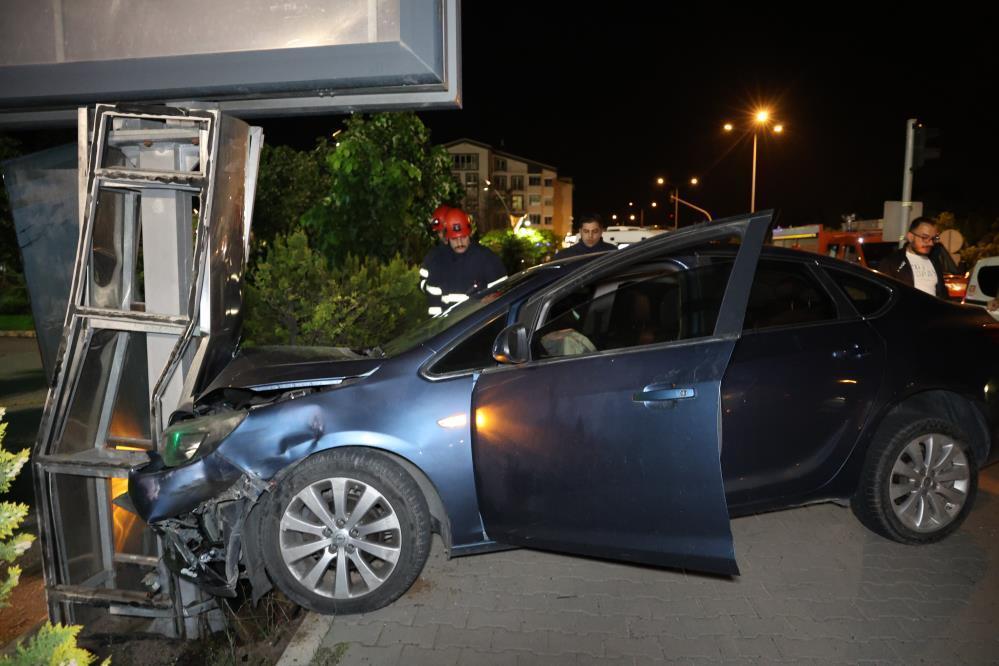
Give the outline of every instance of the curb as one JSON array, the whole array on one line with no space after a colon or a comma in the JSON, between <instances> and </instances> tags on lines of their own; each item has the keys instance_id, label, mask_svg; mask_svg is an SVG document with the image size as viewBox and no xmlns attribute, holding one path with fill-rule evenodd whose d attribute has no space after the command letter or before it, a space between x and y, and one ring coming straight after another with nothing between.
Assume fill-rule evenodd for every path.
<instances>
[{"instance_id":1,"label":"curb","mask_svg":"<svg viewBox=\"0 0 999 666\"><path fill-rule=\"evenodd\" d=\"M276 666L298 666L310 664L315 657L322 641L329 632L333 624L334 616L318 614L310 611L302 621L295 633L289 641Z\"/></svg>"},{"instance_id":2,"label":"curb","mask_svg":"<svg viewBox=\"0 0 999 666\"><path fill-rule=\"evenodd\" d=\"M0 331L0 337L23 338L36 338L36 331Z\"/></svg>"}]
</instances>

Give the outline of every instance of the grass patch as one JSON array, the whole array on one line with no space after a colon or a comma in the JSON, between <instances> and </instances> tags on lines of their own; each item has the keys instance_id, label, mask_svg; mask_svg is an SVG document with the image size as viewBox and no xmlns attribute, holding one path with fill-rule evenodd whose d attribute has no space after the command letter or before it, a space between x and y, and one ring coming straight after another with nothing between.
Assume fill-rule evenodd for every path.
<instances>
[{"instance_id":1,"label":"grass patch","mask_svg":"<svg viewBox=\"0 0 999 666\"><path fill-rule=\"evenodd\" d=\"M0 331L27 331L34 330L34 325L32 316L28 314L20 315L0 314Z\"/></svg>"}]
</instances>

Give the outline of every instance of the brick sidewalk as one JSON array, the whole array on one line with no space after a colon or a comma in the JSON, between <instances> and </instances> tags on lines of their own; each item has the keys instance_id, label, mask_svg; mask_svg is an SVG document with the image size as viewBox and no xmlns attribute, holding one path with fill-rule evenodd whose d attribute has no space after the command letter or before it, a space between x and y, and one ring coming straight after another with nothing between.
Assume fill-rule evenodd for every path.
<instances>
[{"instance_id":1,"label":"brick sidewalk","mask_svg":"<svg viewBox=\"0 0 999 666\"><path fill-rule=\"evenodd\" d=\"M846 508L823 505L738 519L732 523L742 576L729 579L524 550L445 560L438 540L423 575L402 599L377 613L333 618L312 663L346 666L377 664L512 664L640 664L661 662L770 664L775 663L997 663L999 653L999 465L984 472L977 505L962 530L941 544L917 548L891 543L864 530Z\"/></svg>"}]
</instances>

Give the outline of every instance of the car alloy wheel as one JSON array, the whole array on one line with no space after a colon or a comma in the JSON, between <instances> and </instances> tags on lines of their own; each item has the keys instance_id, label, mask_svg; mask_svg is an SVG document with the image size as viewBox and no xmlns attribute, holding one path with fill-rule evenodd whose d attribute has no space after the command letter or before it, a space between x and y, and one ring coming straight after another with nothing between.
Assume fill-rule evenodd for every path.
<instances>
[{"instance_id":1,"label":"car alloy wheel","mask_svg":"<svg viewBox=\"0 0 999 666\"><path fill-rule=\"evenodd\" d=\"M399 559L401 534L399 519L390 502L374 487L352 478L333 477L314 482L296 494L285 510L280 523L280 547L283 561L297 581L316 594L337 599L348 599L368 594L381 586L394 570Z\"/></svg>"},{"instance_id":2,"label":"car alloy wheel","mask_svg":"<svg viewBox=\"0 0 999 666\"><path fill-rule=\"evenodd\" d=\"M270 578L288 597L314 612L344 614L370 612L385 606L404 594L418 577L430 552L431 520L426 500L416 481L392 457L374 450L356 447L344 447L317 453L297 464L261 502L262 513L257 523L262 555Z\"/></svg>"},{"instance_id":3,"label":"car alloy wheel","mask_svg":"<svg viewBox=\"0 0 999 666\"><path fill-rule=\"evenodd\" d=\"M967 438L952 421L936 418L925 418L912 421L903 415L894 417L894 424L885 424L868 451L851 507L860 521L877 534L901 543L912 544L932 543L941 540L958 528L972 508L977 489L977 464Z\"/></svg>"},{"instance_id":4,"label":"car alloy wheel","mask_svg":"<svg viewBox=\"0 0 999 666\"><path fill-rule=\"evenodd\" d=\"M970 471L967 457L962 449L950 436L940 433L928 433L914 438L904 447L894 463L889 488L892 509L900 521L908 528L921 533L929 533L944 528L959 515L967 500L970 483Z\"/></svg>"}]
</instances>

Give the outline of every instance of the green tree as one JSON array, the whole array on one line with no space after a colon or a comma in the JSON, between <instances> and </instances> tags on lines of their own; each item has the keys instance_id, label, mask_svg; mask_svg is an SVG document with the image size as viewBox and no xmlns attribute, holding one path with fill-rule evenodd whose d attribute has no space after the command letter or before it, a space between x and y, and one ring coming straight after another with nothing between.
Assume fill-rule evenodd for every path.
<instances>
[{"instance_id":1,"label":"green tree","mask_svg":"<svg viewBox=\"0 0 999 666\"><path fill-rule=\"evenodd\" d=\"M361 255L387 261L397 253L408 263L418 263L432 243L425 226L434 208L441 203L457 201L461 195L461 187L451 173L452 159L443 147L430 145L430 132L414 113L381 113L366 117L359 115L351 117L326 160L330 174L329 189L321 202L302 218L313 247L335 265L341 263L348 254Z\"/></svg>"},{"instance_id":2,"label":"green tree","mask_svg":"<svg viewBox=\"0 0 999 666\"><path fill-rule=\"evenodd\" d=\"M298 228L302 216L318 204L329 190L330 182L327 160L332 147L328 140L321 137L311 151L299 151L287 146L264 146L261 156L254 206L252 227L257 251L263 253L277 235L286 235Z\"/></svg>"},{"instance_id":3,"label":"green tree","mask_svg":"<svg viewBox=\"0 0 999 666\"><path fill-rule=\"evenodd\" d=\"M511 230L502 230L490 231L481 238L480 243L494 252L499 256L509 275L549 260L555 255L557 245L554 233L546 229L522 228L515 233Z\"/></svg>"},{"instance_id":4,"label":"green tree","mask_svg":"<svg viewBox=\"0 0 999 666\"><path fill-rule=\"evenodd\" d=\"M5 576L0 577L0 607L6 606L10 593L19 581L21 568L12 563L29 548L34 538L30 535L15 533L28 513L28 505L4 501L0 505L0 561L6 565ZM28 459L29 453L27 449L14 453L8 451L1 446L6 433L7 424L2 422L5 414L5 409L0 407L0 495L8 492L11 484Z\"/></svg>"}]
</instances>

